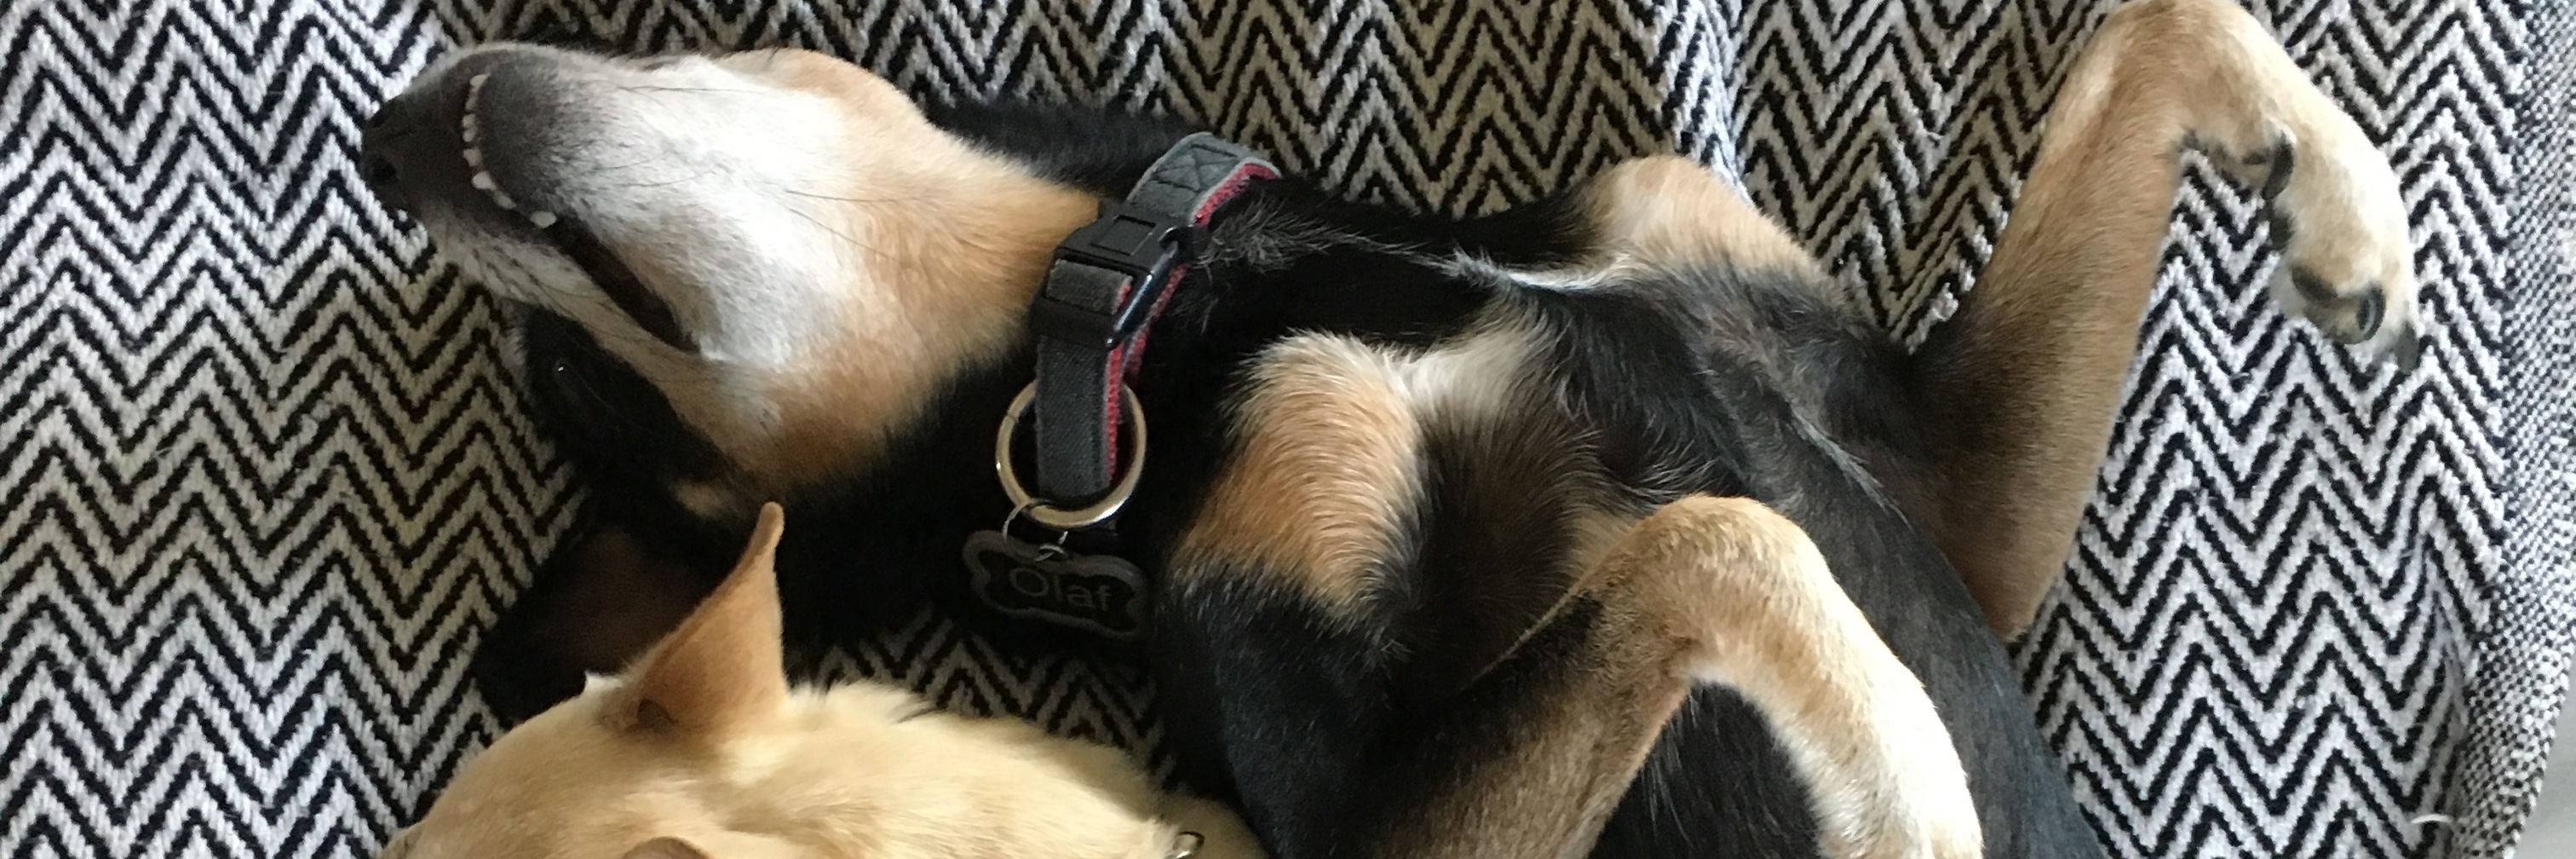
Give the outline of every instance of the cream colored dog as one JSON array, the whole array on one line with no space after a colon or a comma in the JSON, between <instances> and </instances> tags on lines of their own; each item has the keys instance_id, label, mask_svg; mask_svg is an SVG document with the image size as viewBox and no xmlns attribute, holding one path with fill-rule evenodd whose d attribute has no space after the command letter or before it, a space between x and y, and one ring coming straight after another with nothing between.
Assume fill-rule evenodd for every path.
<instances>
[{"instance_id":1,"label":"cream colored dog","mask_svg":"<svg viewBox=\"0 0 2576 859\"><path fill-rule=\"evenodd\" d=\"M1114 749L1045 734L1024 722L944 714L910 692L865 682L826 689L792 689L784 672L773 555L783 528L783 512L774 504L762 508L755 533L732 573L687 619L619 678L596 678L584 692L510 731L461 770L422 821L395 836L383 859L754 859L758 857L1087 857L1232 859L1262 855L1254 839L1230 811L1207 801L1159 792L1140 769Z\"/></svg>"}]
</instances>

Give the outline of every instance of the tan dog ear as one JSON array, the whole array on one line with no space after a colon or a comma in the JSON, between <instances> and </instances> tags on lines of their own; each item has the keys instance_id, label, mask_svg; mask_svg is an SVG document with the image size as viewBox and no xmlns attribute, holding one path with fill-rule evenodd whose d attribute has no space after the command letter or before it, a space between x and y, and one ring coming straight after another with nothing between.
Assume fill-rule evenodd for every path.
<instances>
[{"instance_id":1,"label":"tan dog ear","mask_svg":"<svg viewBox=\"0 0 2576 859\"><path fill-rule=\"evenodd\" d=\"M716 856L725 859L801 859L809 854L794 844L774 837L722 831L703 833L691 840L668 836L652 838L629 849L621 859L711 859Z\"/></svg>"},{"instance_id":2,"label":"tan dog ear","mask_svg":"<svg viewBox=\"0 0 2576 859\"><path fill-rule=\"evenodd\" d=\"M774 712L787 696L781 640L781 613L774 566L776 548L783 530L783 510L773 502L761 508L756 529L732 573L670 633L654 646L628 673L631 698L612 711L620 718L632 716L632 725L703 730Z\"/></svg>"},{"instance_id":3,"label":"tan dog ear","mask_svg":"<svg viewBox=\"0 0 2576 859\"><path fill-rule=\"evenodd\" d=\"M690 843L674 837L657 837L637 845L624 854L623 859L708 859L706 854Z\"/></svg>"}]
</instances>

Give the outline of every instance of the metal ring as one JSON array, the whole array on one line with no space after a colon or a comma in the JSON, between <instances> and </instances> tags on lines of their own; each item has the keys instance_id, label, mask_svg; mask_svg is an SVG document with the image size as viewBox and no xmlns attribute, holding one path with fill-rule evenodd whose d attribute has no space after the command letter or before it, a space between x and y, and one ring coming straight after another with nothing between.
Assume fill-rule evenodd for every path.
<instances>
[{"instance_id":1,"label":"metal ring","mask_svg":"<svg viewBox=\"0 0 2576 859\"><path fill-rule=\"evenodd\" d=\"M1123 425L1132 435L1133 448L1117 481L1103 497L1089 505L1072 509L1059 508L1036 498L1023 486L1016 473L1011 450L1015 429L1036 395L1036 386L1033 382L1015 397L1006 411L997 433L994 459L998 476L1006 494L1017 509L1024 510L1029 518L1048 527L1068 531L1093 525L1113 517L1132 496L1138 483L1146 451L1147 431L1141 403L1131 388L1122 386Z\"/></svg>"}]
</instances>

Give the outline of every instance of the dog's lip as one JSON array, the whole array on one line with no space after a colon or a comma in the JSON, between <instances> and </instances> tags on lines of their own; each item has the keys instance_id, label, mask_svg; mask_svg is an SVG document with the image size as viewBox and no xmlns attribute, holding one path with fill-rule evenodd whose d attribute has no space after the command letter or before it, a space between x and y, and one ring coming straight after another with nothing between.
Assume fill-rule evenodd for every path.
<instances>
[{"instance_id":1,"label":"dog's lip","mask_svg":"<svg viewBox=\"0 0 2576 859\"><path fill-rule=\"evenodd\" d=\"M646 285L624 260L576 219L559 217L540 231L555 247L575 264L594 285L640 327L667 345L685 352L697 352L696 344L667 302Z\"/></svg>"},{"instance_id":2,"label":"dog's lip","mask_svg":"<svg viewBox=\"0 0 2576 859\"><path fill-rule=\"evenodd\" d=\"M488 129L479 114L484 89L490 84L493 72L485 69L468 79L457 115L458 154L468 170L468 185L500 211L513 213L580 270L607 297L643 329L666 344L686 352L696 352L696 344L671 308L612 248L576 218L550 209L524 205L522 197L513 195L496 176L483 145Z\"/></svg>"},{"instance_id":3,"label":"dog's lip","mask_svg":"<svg viewBox=\"0 0 2576 859\"><path fill-rule=\"evenodd\" d=\"M548 230L561 220L561 216L550 210L532 207L522 210L519 200L499 185L482 147L482 123L479 114L483 91L490 83L492 71L483 71L470 77L464 90L458 121L459 153L469 172L469 185L500 210L517 213L540 231Z\"/></svg>"}]
</instances>

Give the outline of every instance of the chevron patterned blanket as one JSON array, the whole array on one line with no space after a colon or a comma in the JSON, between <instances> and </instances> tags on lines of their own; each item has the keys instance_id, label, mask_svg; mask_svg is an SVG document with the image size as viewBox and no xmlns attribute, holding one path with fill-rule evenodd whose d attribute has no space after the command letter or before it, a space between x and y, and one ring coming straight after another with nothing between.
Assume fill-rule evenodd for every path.
<instances>
[{"instance_id":1,"label":"chevron patterned blanket","mask_svg":"<svg viewBox=\"0 0 2576 859\"><path fill-rule=\"evenodd\" d=\"M138 0L132 3L0 3L0 683L0 857L367 855L494 726L467 690L464 654L583 503L502 370L498 309L363 192L350 158L361 118L419 68L457 43L536 36L634 49L804 44L854 57L918 93L1043 95L1171 112L1198 120L1358 197L1466 213L1528 198L1629 154L1676 148L1731 172L1900 330L1918 333L1972 282L2008 210L2055 79L2109 0L1366 2L595 0ZM2571 11L2552 0L2252 0L2293 53L2393 156L2413 206L2432 330L2418 375L2377 373L2269 309L2260 289L2273 264L2256 204L2194 161L2121 423L2066 581L2016 654L2039 721L2114 856L2506 856L2528 810L2564 684L2576 600L2570 582L2576 299L2567 275ZM1136 678L1079 662L1011 660L928 617L838 667L908 681L959 709L1025 714L1064 731L1150 748Z\"/></svg>"}]
</instances>

